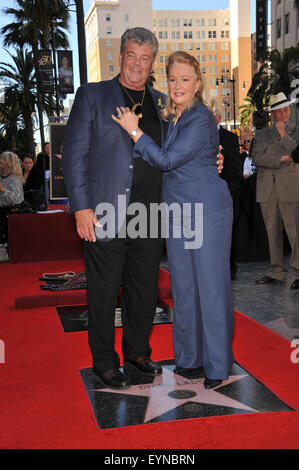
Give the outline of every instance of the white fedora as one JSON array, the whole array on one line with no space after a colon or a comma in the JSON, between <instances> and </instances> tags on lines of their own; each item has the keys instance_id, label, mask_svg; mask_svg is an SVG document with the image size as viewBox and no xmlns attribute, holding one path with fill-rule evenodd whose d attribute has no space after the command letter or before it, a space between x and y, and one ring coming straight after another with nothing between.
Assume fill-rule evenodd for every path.
<instances>
[{"instance_id":1,"label":"white fedora","mask_svg":"<svg viewBox=\"0 0 299 470\"><path fill-rule=\"evenodd\" d=\"M272 111L280 109L288 106L294 103L295 102L289 99L288 99L284 93L281 92L276 95L271 95L270 98L270 106L269 111Z\"/></svg>"}]
</instances>

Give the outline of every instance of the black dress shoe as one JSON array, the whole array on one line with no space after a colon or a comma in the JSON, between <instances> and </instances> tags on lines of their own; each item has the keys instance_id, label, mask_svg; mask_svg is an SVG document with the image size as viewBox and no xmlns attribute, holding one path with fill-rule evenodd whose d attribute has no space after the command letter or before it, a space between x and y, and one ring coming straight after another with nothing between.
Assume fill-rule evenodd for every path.
<instances>
[{"instance_id":1,"label":"black dress shoe","mask_svg":"<svg viewBox=\"0 0 299 470\"><path fill-rule=\"evenodd\" d=\"M202 367L194 368L187 368L175 367L174 372L173 370L174 373L182 376L188 379L196 379L201 378L204 376L204 372Z\"/></svg>"},{"instance_id":2,"label":"black dress shoe","mask_svg":"<svg viewBox=\"0 0 299 470\"><path fill-rule=\"evenodd\" d=\"M105 372L104 373L100 371L95 367L93 367L93 371L96 375L100 377L101 381L108 387L114 389L125 389L131 386L131 382L129 378L118 369L111 369Z\"/></svg>"},{"instance_id":3,"label":"black dress shoe","mask_svg":"<svg viewBox=\"0 0 299 470\"><path fill-rule=\"evenodd\" d=\"M161 375L162 373L162 367L152 361L147 357L146 356L142 356L135 360L124 360L124 366L127 370L127 368L132 368L146 376L154 376Z\"/></svg>"},{"instance_id":4,"label":"black dress shoe","mask_svg":"<svg viewBox=\"0 0 299 470\"><path fill-rule=\"evenodd\" d=\"M295 279L292 284L291 283L290 289L299 289L299 279Z\"/></svg>"},{"instance_id":5,"label":"black dress shoe","mask_svg":"<svg viewBox=\"0 0 299 470\"><path fill-rule=\"evenodd\" d=\"M212 389L221 384L222 382L222 380L220 379L211 379L206 377L204 383L204 387L207 389Z\"/></svg>"},{"instance_id":6,"label":"black dress shoe","mask_svg":"<svg viewBox=\"0 0 299 470\"><path fill-rule=\"evenodd\" d=\"M269 276L265 276L260 279L256 280L256 284L262 284L275 283L279 283L284 282L273 278Z\"/></svg>"}]
</instances>

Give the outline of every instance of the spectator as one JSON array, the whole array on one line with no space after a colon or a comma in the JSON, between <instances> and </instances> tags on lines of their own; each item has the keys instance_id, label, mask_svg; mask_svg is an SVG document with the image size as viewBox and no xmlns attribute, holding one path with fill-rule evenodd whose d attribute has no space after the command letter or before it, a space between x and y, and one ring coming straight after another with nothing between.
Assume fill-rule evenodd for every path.
<instances>
[{"instance_id":1,"label":"spectator","mask_svg":"<svg viewBox=\"0 0 299 470\"><path fill-rule=\"evenodd\" d=\"M31 206L34 210L38 210L42 209L45 203L44 198L45 198L43 189L44 183L44 176L41 170L35 166L35 162L33 156L29 155L26 155L22 157L23 163L23 169L24 183L23 187L24 191L24 199L29 202Z\"/></svg>"},{"instance_id":2,"label":"spectator","mask_svg":"<svg viewBox=\"0 0 299 470\"><path fill-rule=\"evenodd\" d=\"M24 201L23 186L23 180L22 170L17 155L8 151L2 153L0 156L0 261L8 261L7 244L8 240L7 225L7 215L13 206L20 204Z\"/></svg>"},{"instance_id":3,"label":"spectator","mask_svg":"<svg viewBox=\"0 0 299 470\"><path fill-rule=\"evenodd\" d=\"M246 179L253 174L256 173L257 169L252 160L251 155L251 151L253 143L254 142L249 139L247 139L244 144L245 148L246 156L244 160L243 169L243 178Z\"/></svg>"},{"instance_id":4,"label":"spectator","mask_svg":"<svg viewBox=\"0 0 299 470\"><path fill-rule=\"evenodd\" d=\"M49 190L50 168L50 146L49 142L45 142L43 146L42 151L37 155L36 166L43 174L45 179L44 184L46 197L46 201L50 200L49 199Z\"/></svg>"},{"instance_id":5,"label":"spectator","mask_svg":"<svg viewBox=\"0 0 299 470\"><path fill-rule=\"evenodd\" d=\"M221 113L215 101L212 105L213 113L215 117L219 135L219 142L222 147L221 153L224 155L224 159L223 170L220 176L226 181L235 206L235 200L242 181L242 162L240 158L238 137L234 133L227 130L220 125L221 119ZM237 267L235 259L234 241L235 227L233 224L233 232L230 259L231 278L233 281L236 277Z\"/></svg>"},{"instance_id":6,"label":"spectator","mask_svg":"<svg viewBox=\"0 0 299 470\"><path fill-rule=\"evenodd\" d=\"M259 284L274 283L285 281L287 276L287 269L285 265L283 247L283 226L285 228L291 248L291 255L290 264L295 274L295 278L290 287L292 289L299 289L299 177L298 167L291 156L299 143L299 127L290 122L291 105L292 101L288 100L284 93L270 96L270 109L274 124L258 131L255 140L252 154L253 160L258 167L257 190L257 202L260 202L262 212L268 236L269 243L271 267L267 275L256 281Z\"/></svg>"},{"instance_id":7,"label":"spectator","mask_svg":"<svg viewBox=\"0 0 299 470\"><path fill-rule=\"evenodd\" d=\"M39 168L35 164L34 158L30 155L25 155L22 160L23 162L23 168L24 186L23 184L24 193L31 190L40 190L43 184L44 180L43 174Z\"/></svg>"}]
</instances>

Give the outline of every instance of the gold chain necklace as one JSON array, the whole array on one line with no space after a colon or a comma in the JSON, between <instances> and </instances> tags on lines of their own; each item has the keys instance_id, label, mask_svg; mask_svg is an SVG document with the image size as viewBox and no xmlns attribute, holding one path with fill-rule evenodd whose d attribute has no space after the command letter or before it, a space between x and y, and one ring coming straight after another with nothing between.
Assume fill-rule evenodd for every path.
<instances>
[{"instance_id":1,"label":"gold chain necklace","mask_svg":"<svg viewBox=\"0 0 299 470\"><path fill-rule=\"evenodd\" d=\"M135 103L134 101L127 91L125 87L121 84L122 87L129 98L132 102L133 104L133 108L132 106L131 112L135 113L136 109L137 111L136 113L138 117L140 120L143 116L142 112L142 107L145 95L145 87L144 89L142 99L140 104L139 102ZM138 112L137 108L140 107L140 111Z\"/></svg>"}]
</instances>

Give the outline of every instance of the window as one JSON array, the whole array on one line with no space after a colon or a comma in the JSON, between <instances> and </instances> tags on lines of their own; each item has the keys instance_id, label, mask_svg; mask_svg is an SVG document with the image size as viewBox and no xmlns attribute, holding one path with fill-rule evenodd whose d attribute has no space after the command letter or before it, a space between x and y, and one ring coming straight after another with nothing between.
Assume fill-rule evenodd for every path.
<instances>
[{"instance_id":1,"label":"window","mask_svg":"<svg viewBox=\"0 0 299 470\"><path fill-rule=\"evenodd\" d=\"M277 38L280 38L281 36L281 18L280 18L276 20L276 34Z\"/></svg>"},{"instance_id":2,"label":"window","mask_svg":"<svg viewBox=\"0 0 299 470\"><path fill-rule=\"evenodd\" d=\"M212 74L218 74L218 69L217 65L215 66L210 66L209 69L209 73Z\"/></svg>"},{"instance_id":3,"label":"window","mask_svg":"<svg viewBox=\"0 0 299 470\"><path fill-rule=\"evenodd\" d=\"M209 55L209 62L217 62L217 55Z\"/></svg>"},{"instance_id":4,"label":"window","mask_svg":"<svg viewBox=\"0 0 299 470\"><path fill-rule=\"evenodd\" d=\"M208 49L214 51L218 50L217 49L217 45L216 43L212 43L212 42L208 44Z\"/></svg>"},{"instance_id":5,"label":"window","mask_svg":"<svg viewBox=\"0 0 299 470\"><path fill-rule=\"evenodd\" d=\"M183 25L186 26L190 26L188 27L192 26L192 19L184 19Z\"/></svg>"},{"instance_id":6,"label":"window","mask_svg":"<svg viewBox=\"0 0 299 470\"><path fill-rule=\"evenodd\" d=\"M208 38L212 39L210 38L216 38L217 36L216 35L216 31L208 31Z\"/></svg>"},{"instance_id":7,"label":"window","mask_svg":"<svg viewBox=\"0 0 299 470\"><path fill-rule=\"evenodd\" d=\"M168 24L167 19L159 19L158 22L158 26L161 27L167 27Z\"/></svg>"},{"instance_id":8,"label":"window","mask_svg":"<svg viewBox=\"0 0 299 470\"><path fill-rule=\"evenodd\" d=\"M216 18L213 18L208 20L208 25L211 26L216 26Z\"/></svg>"},{"instance_id":9,"label":"window","mask_svg":"<svg viewBox=\"0 0 299 470\"><path fill-rule=\"evenodd\" d=\"M290 19L290 13L286 14L285 13L284 20L284 33L287 34L289 33Z\"/></svg>"},{"instance_id":10,"label":"window","mask_svg":"<svg viewBox=\"0 0 299 470\"><path fill-rule=\"evenodd\" d=\"M196 19L196 26L202 27L206 25L205 24L204 18L199 18L201 19Z\"/></svg>"},{"instance_id":11,"label":"window","mask_svg":"<svg viewBox=\"0 0 299 470\"><path fill-rule=\"evenodd\" d=\"M225 42L221 42L221 50L229 50L229 43Z\"/></svg>"},{"instance_id":12,"label":"window","mask_svg":"<svg viewBox=\"0 0 299 470\"><path fill-rule=\"evenodd\" d=\"M210 97L216 97L218 96L218 92L217 88L215 89L211 89L210 92Z\"/></svg>"},{"instance_id":13,"label":"window","mask_svg":"<svg viewBox=\"0 0 299 470\"><path fill-rule=\"evenodd\" d=\"M108 26L107 29L107 34L111 34L112 33L112 29L111 26Z\"/></svg>"},{"instance_id":14,"label":"window","mask_svg":"<svg viewBox=\"0 0 299 470\"><path fill-rule=\"evenodd\" d=\"M129 16L127 13L124 18L125 23L126 22L129 22Z\"/></svg>"},{"instance_id":15,"label":"window","mask_svg":"<svg viewBox=\"0 0 299 470\"><path fill-rule=\"evenodd\" d=\"M112 47L112 41L113 40L109 39L107 41L107 47Z\"/></svg>"},{"instance_id":16,"label":"window","mask_svg":"<svg viewBox=\"0 0 299 470\"><path fill-rule=\"evenodd\" d=\"M230 96L231 92L230 88L222 88L222 96Z\"/></svg>"},{"instance_id":17,"label":"window","mask_svg":"<svg viewBox=\"0 0 299 470\"><path fill-rule=\"evenodd\" d=\"M168 51L168 44L166 43L161 43L159 46L159 50L162 51Z\"/></svg>"},{"instance_id":18,"label":"window","mask_svg":"<svg viewBox=\"0 0 299 470\"><path fill-rule=\"evenodd\" d=\"M196 31L196 37L197 39L201 38L201 39L205 38L205 31Z\"/></svg>"},{"instance_id":19,"label":"window","mask_svg":"<svg viewBox=\"0 0 299 470\"><path fill-rule=\"evenodd\" d=\"M192 36L192 31L184 31L184 39L192 39L193 35Z\"/></svg>"},{"instance_id":20,"label":"window","mask_svg":"<svg viewBox=\"0 0 299 470\"><path fill-rule=\"evenodd\" d=\"M206 73L206 67L205 66L201 66L202 73Z\"/></svg>"},{"instance_id":21,"label":"window","mask_svg":"<svg viewBox=\"0 0 299 470\"><path fill-rule=\"evenodd\" d=\"M114 71L114 65L108 65L108 69L109 73L113 73Z\"/></svg>"},{"instance_id":22,"label":"window","mask_svg":"<svg viewBox=\"0 0 299 470\"><path fill-rule=\"evenodd\" d=\"M160 69L160 73L161 75L165 75L166 71L165 73L165 68L163 67L161 68Z\"/></svg>"},{"instance_id":23,"label":"window","mask_svg":"<svg viewBox=\"0 0 299 470\"><path fill-rule=\"evenodd\" d=\"M180 44L178 43L173 43L172 46L172 50L173 52L181 50L180 49Z\"/></svg>"},{"instance_id":24,"label":"window","mask_svg":"<svg viewBox=\"0 0 299 470\"><path fill-rule=\"evenodd\" d=\"M180 19L171 19L171 27L179 27L180 25Z\"/></svg>"},{"instance_id":25,"label":"window","mask_svg":"<svg viewBox=\"0 0 299 470\"><path fill-rule=\"evenodd\" d=\"M112 52L108 52L107 56L108 58L108 60L112 61L113 59L113 53Z\"/></svg>"},{"instance_id":26,"label":"window","mask_svg":"<svg viewBox=\"0 0 299 470\"><path fill-rule=\"evenodd\" d=\"M112 14L108 13L106 15L106 21L111 21L111 15Z\"/></svg>"}]
</instances>

